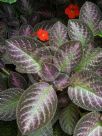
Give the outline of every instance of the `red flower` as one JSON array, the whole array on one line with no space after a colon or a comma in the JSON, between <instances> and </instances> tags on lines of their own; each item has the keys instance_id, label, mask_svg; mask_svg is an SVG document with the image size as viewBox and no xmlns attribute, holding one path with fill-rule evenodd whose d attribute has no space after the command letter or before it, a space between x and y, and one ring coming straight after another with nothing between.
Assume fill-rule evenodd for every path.
<instances>
[{"instance_id":1,"label":"red flower","mask_svg":"<svg viewBox=\"0 0 102 136\"><path fill-rule=\"evenodd\" d=\"M70 4L65 10L65 14L68 15L69 18L72 19L73 19L79 16L80 11L78 5Z\"/></svg>"},{"instance_id":2,"label":"red flower","mask_svg":"<svg viewBox=\"0 0 102 136\"><path fill-rule=\"evenodd\" d=\"M49 35L48 31L47 31L43 29L39 29L36 33L37 36L39 40L44 41L48 41L49 39Z\"/></svg>"}]
</instances>

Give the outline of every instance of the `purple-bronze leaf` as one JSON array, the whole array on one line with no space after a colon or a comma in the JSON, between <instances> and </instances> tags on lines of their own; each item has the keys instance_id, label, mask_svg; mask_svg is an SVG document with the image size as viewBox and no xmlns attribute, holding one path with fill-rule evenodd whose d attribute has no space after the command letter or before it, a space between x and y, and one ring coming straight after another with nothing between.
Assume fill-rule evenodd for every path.
<instances>
[{"instance_id":1,"label":"purple-bronze leaf","mask_svg":"<svg viewBox=\"0 0 102 136\"><path fill-rule=\"evenodd\" d=\"M93 36L92 32L88 26L87 28L87 25L81 21L80 21L76 19L72 19L74 20L69 20L68 25L68 32L69 36L71 39L72 40L76 41L76 40L81 42L84 48L86 47L87 48L86 45L87 47L87 44L93 41Z\"/></svg>"},{"instance_id":2,"label":"purple-bronze leaf","mask_svg":"<svg viewBox=\"0 0 102 136\"><path fill-rule=\"evenodd\" d=\"M58 77L59 73L59 72L58 68L54 65L50 63L44 63L42 66L42 68L40 72L38 73L42 80L49 81L53 81Z\"/></svg>"},{"instance_id":3,"label":"purple-bronze leaf","mask_svg":"<svg viewBox=\"0 0 102 136\"><path fill-rule=\"evenodd\" d=\"M23 90L21 89L16 88L13 88L0 92L0 120L7 121L15 120L16 118L16 108L21 95L23 92Z\"/></svg>"},{"instance_id":4,"label":"purple-bronze leaf","mask_svg":"<svg viewBox=\"0 0 102 136\"><path fill-rule=\"evenodd\" d=\"M68 42L61 46L56 53L54 61L54 64L58 67L61 72L67 73L69 74L72 70L73 72L74 67L78 64L81 58L82 54L82 48L80 42L74 41L70 41L72 42Z\"/></svg>"},{"instance_id":5,"label":"purple-bronze leaf","mask_svg":"<svg viewBox=\"0 0 102 136\"><path fill-rule=\"evenodd\" d=\"M68 89L69 98L77 105L83 108L84 109L91 111L102 111L102 78L90 71L83 71L85 72L80 72L73 75L72 75L69 88Z\"/></svg>"},{"instance_id":6,"label":"purple-bronze leaf","mask_svg":"<svg viewBox=\"0 0 102 136\"><path fill-rule=\"evenodd\" d=\"M68 41L67 31L67 27L65 25L58 21L59 22L56 22L50 30L50 45L52 46L53 45L54 46L58 46L59 47Z\"/></svg>"},{"instance_id":7,"label":"purple-bronze leaf","mask_svg":"<svg viewBox=\"0 0 102 136\"><path fill-rule=\"evenodd\" d=\"M8 83L9 87L12 88L17 88L26 89L27 85L27 83L24 77L20 74L16 72L11 72L9 76Z\"/></svg>"},{"instance_id":8,"label":"purple-bronze leaf","mask_svg":"<svg viewBox=\"0 0 102 136\"><path fill-rule=\"evenodd\" d=\"M61 73L59 75L55 80L54 82L53 80L53 83L56 89L61 91L69 85L69 76L67 74Z\"/></svg>"},{"instance_id":9,"label":"purple-bronze leaf","mask_svg":"<svg viewBox=\"0 0 102 136\"><path fill-rule=\"evenodd\" d=\"M0 67L1 69L5 67L5 66L4 62L0 59Z\"/></svg>"},{"instance_id":10,"label":"purple-bronze leaf","mask_svg":"<svg viewBox=\"0 0 102 136\"><path fill-rule=\"evenodd\" d=\"M19 34L20 35L27 36L31 36L31 35L33 31L33 29L31 25L29 25L25 24L27 25L23 25L20 27Z\"/></svg>"},{"instance_id":11,"label":"purple-bronze leaf","mask_svg":"<svg viewBox=\"0 0 102 136\"><path fill-rule=\"evenodd\" d=\"M83 56L80 62L75 69L77 71L89 70L92 71L92 70L95 71L101 67L102 65L102 49L100 48L92 48L94 49L87 50Z\"/></svg>"},{"instance_id":12,"label":"purple-bronze leaf","mask_svg":"<svg viewBox=\"0 0 102 136\"><path fill-rule=\"evenodd\" d=\"M102 115L100 113L96 112L91 112L87 114L82 117L78 122L76 126L74 131L74 135L72 136L102 136Z\"/></svg>"},{"instance_id":13,"label":"purple-bronze leaf","mask_svg":"<svg viewBox=\"0 0 102 136\"><path fill-rule=\"evenodd\" d=\"M39 82L39 83L34 84L27 89L22 95L18 105L17 112L17 121L19 128L23 135L25 135L33 132L43 127L49 123L52 119L56 111L57 105L57 96L55 91L52 86L47 83L43 82Z\"/></svg>"},{"instance_id":14,"label":"purple-bronze leaf","mask_svg":"<svg viewBox=\"0 0 102 136\"><path fill-rule=\"evenodd\" d=\"M63 110L62 111L59 117L59 122L61 127L64 132L70 135L72 135L74 132L75 127L80 117L79 110L78 112L78 107L72 103L71 103Z\"/></svg>"},{"instance_id":15,"label":"purple-bronze leaf","mask_svg":"<svg viewBox=\"0 0 102 136\"><path fill-rule=\"evenodd\" d=\"M41 70L41 67L38 60L36 58L34 54L34 52L36 48L36 46L34 46L34 40L32 38L28 37L17 37L19 38L14 38L6 41L7 45L7 52L14 65L16 65L16 70L21 73L36 73Z\"/></svg>"},{"instance_id":16,"label":"purple-bronze leaf","mask_svg":"<svg viewBox=\"0 0 102 136\"><path fill-rule=\"evenodd\" d=\"M99 29L98 25L99 27L99 23L102 19L102 15L101 11L98 7L98 6L91 2L87 2L89 1L85 2L85 3L82 7L80 11L80 14L79 19L89 26L89 27L92 31L94 35L98 34L99 33Z\"/></svg>"}]
</instances>

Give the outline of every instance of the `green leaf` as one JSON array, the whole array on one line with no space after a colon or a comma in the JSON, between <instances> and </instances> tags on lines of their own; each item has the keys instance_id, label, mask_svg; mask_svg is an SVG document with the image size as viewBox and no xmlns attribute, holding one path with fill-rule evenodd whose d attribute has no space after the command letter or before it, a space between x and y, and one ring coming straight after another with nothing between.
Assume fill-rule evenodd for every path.
<instances>
[{"instance_id":1,"label":"green leaf","mask_svg":"<svg viewBox=\"0 0 102 136\"><path fill-rule=\"evenodd\" d=\"M73 103L79 106L84 109L91 111L102 111L102 78L90 71L86 71L82 72L76 73L73 75L72 76L70 80L70 85L68 89L69 98L73 101Z\"/></svg>"},{"instance_id":2,"label":"green leaf","mask_svg":"<svg viewBox=\"0 0 102 136\"><path fill-rule=\"evenodd\" d=\"M99 23L102 19L102 15L101 11L96 4L95 4L91 2L87 2L89 1L85 2L85 4L81 7L79 19L89 26L89 27L92 31L94 35L97 35L99 32Z\"/></svg>"},{"instance_id":3,"label":"green leaf","mask_svg":"<svg viewBox=\"0 0 102 136\"><path fill-rule=\"evenodd\" d=\"M100 48L95 48L93 49L92 49L86 52L85 56L84 54L79 64L75 69L75 71L76 71L91 70L92 72L92 70L95 71L96 71L96 69L101 67L102 65L102 49Z\"/></svg>"},{"instance_id":4,"label":"green leaf","mask_svg":"<svg viewBox=\"0 0 102 136\"><path fill-rule=\"evenodd\" d=\"M6 41L7 45L7 52L14 65L16 65L16 70L21 73L36 73L41 70L41 67L40 62L39 62L34 54L34 52L36 48L36 46L32 46L35 44L33 39L32 39L29 37L17 37Z\"/></svg>"},{"instance_id":5,"label":"green leaf","mask_svg":"<svg viewBox=\"0 0 102 136\"><path fill-rule=\"evenodd\" d=\"M10 121L16 119L16 108L21 95L23 92L23 90L22 89L12 88L1 92L0 93L0 120L6 121Z\"/></svg>"},{"instance_id":6,"label":"green leaf","mask_svg":"<svg viewBox=\"0 0 102 136\"><path fill-rule=\"evenodd\" d=\"M36 132L36 130L40 129L48 124L52 119L56 111L57 105L57 96L55 91L52 86L47 83L43 82L39 82L39 83L34 84L27 89L22 95L18 105L17 112L17 120L18 126L23 135L26 135L31 133Z\"/></svg>"},{"instance_id":7,"label":"green leaf","mask_svg":"<svg viewBox=\"0 0 102 136\"><path fill-rule=\"evenodd\" d=\"M59 122L61 127L64 132L70 135L72 135L74 131L76 124L78 121L80 116L78 110L77 106L72 103L70 103L61 113L59 117Z\"/></svg>"},{"instance_id":8,"label":"green leaf","mask_svg":"<svg viewBox=\"0 0 102 136\"><path fill-rule=\"evenodd\" d=\"M78 64L81 58L82 54L82 48L80 42L74 41L70 41L72 42L68 42L62 45L58 50L55 55L54 64L60 69L58 70L65 73L69 73L68 74L72 71L73 71L74 67Z\"/></svg>"},{"instance_id":9,"label":"green leaf","mask_svg":"<svg viewBox=\"0 0 102 136\"><path fill-rule=\"evenodd\" d=\"M16 2L18 0L0 0L1 2L5 2L11 4Z\"/></svg>"},{"instance_id":10,"label":"green leaf","mask_svg":"<svg viewBox=\"0 0 102 136\"><path fill-rule=\"evenodd\" d=\"M69 36L71 39L72 40L76 41L80 41L85 49L86 47L87 49L87 44L93 41L93 36L92 32L88 26L87 28L87 25L81 21L80 21L76 19L72 19L74 20L69 20L68 25L68 32Z\"/></svg>"},{"instance_id":11,"label":"green leaf","mask_svg":"<svg viewBox=\"0 0 102 136\"><path fill-rule=\"evenodd\" d=\"M101 126L102 121L101 117L102 117L100 113L96 112L93 112L89 113L85 115L81 118L77 124L75 129L74 134L73 136L80 136L78 135L83 136L101 136L102 134L102 124Z\"/></svg>"},{"instance_id":12,"label":"green leaf","mask_svg":"<svg viewBox=\"0 0 102 136\"><path fill-rule=\"evenodd\" d=\"M51 45L55 46L58 46L59 47L68 41L67 31L67 27L65 25L58 21L59 22L56 22L50 30L50 39L49 37L50 41L50 45L53 46Z\"/></svg>"}]
</instances>

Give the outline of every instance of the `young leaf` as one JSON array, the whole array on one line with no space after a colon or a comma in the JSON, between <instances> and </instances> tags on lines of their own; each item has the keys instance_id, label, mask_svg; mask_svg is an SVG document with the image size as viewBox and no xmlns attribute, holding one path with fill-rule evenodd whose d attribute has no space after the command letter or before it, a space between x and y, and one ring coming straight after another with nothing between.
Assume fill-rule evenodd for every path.
<instances>
[{"instance_id":1,"label":"young leaf","mask_svg":"<svg viewBox=\"0 0 102 136\"><path fill-rule=\"evenodd\" d=\"M100 113L96 112L92 112L90 113L89 113L85 115L81 118L77 124L75 129L74 134L73 136L80 136L78 135L83 136L101 136L102 134L102 124L101 126L102 122L102 117Z\"/></svg>"},{"instance_id":2,"label":"young leaf","mask_svg":"<svg viewBox=\"0 0 102 136\"><path fill-rule=\"evenodd\" d=\"M39 83L34 84L27 89L23 94L19 102L17 110L17 121L19 128L23 135L25 135L33 132L43 127L49 123L52 119L56 111L57 105L57 97L56 93L53 88L52 86L47 83L43 82L39 82Z\"/></svg>"},{"instance_id":3,"label":"young leaf","mask_svg":"<svg viewBox=\"0 0 102 136\"><path fill-rule=\"evenodd\" d=\"M56 88L56 89L61 91L69 85L69 76L67 74L61 73L60 73L57 78L53 81L53 83Z\"/></svg>"},{"instance_id":4,"label":"young leaf","mask_svg":"<svg viewBox=\"0 0 102 136\"><path fill-rule=\"evenodd\" d=\"M101 67L102 63L102 49L100 48L96 48L92 49L86 52L85 55L84 54L79 64L75 69L77 71L89 70L93 71L91 70L95 71L96 71L96 69Z\"/></svg>"},{"instance_id":5,"label":"young leaf","mask_svg":"<svg viewBox=\"0 0 102 136\"><path fill-rule=\"evenodd\" d=\"M74 74L71 78L70 85L68 89L68 93L71 100L77 105L87 110L92 111L102 111L102 78L90 71L83 71L85 72L81 72Z\"/></svg>"},{"instance_id":6,"label":"young leaf","mask_svg":"<svg viewBox=\"0 0 102 136\"><path fill-rule=\"evenodd\" d=\"M59 22L56 22L50 30L50 45L53 46L51 45L56 46L60 47L60 46L68 41L67 31L67 27L65 25L58 21Z\"/></svg>"},{"instance_id":7,"label":"young leaf","mask_svg":"<svg viewBox=\"0 0 102 136\"><path fill-rule=\"evenodd\" d=\"M99 23L102 18L102 14L100 10L97 5L93 4L95 3L89 2L88 1L86 2L85 3L82 7L80 11L80 14L79 19L89 26L89 27L92 31L94 35L98 34L99 32L99 26L98 28L99 24Z\"/></svg>"},{"instance_id":8,"label":"young leaf","mask_svg":"<svg viewBox=\"0 0 102 136\"><path fill-rule=\"evenodd\" d=\"M81 21L80 21L76 19L72 19L74 20L69 20L68 25L68 32L69 36L71 39L72 40L76 41L80 41L85 49L85 47L88 48L86 47L87 45L87 44L93 41L93 36L92 31L88 28L86 24Z\"/></svg>"},{"instance_id":9,"label":"young leaf","mask_svg":"<svg viewBox=\"0 0 102 136\"><path fill-rule=\"evenodd\" d=\"M16 119L16 108L20 97L23 92L23 90L21 89L16 88L13 88L0 92L0 120L6 121L10 121Z\"/></svg>"},{"instance_id":10,"label":"young leaf","mask_svg":"<svg viewBox=\"0 0 102 136\"><path fill-rule=\"evenodd\" d=\"M27 36L31 36L31 35L33 31L33 29L31 25L25 24L27 25L23 24L20 28L19 33L19 35Z\"/></svg>"},{"instance_id":11,"label":"young leaf","mask_svg":"<svg viewBox=\"0 0 102 136\"><path fill-rule=\"evenodd\" d=\"M58 77L59 73L59 72L58 68L54 65L50 63L44 63L42 66L42 68L40 72L38 73L42 80L49 82L47 81L53 81Z\"/></svg>"},{"instance_id":12,"label":"young leaf","mask_svg":"<svg viewBox=\"0 0 102 136\"><path fill-rule=\"evenodd\" d=\"M69 72L73 71L74 67L78 64L81 58L82 54L82 50L80 42L72 41L70 42L68 42L61 46L56 53L54 61L54 64L58 67L60 71L66 73L71 73Z\"/></svg>"},{"instance_id":13,"label":"young leaf","mask_svg":"<svg viewBox=\"0 0 102 136\"><path fill-rule=\"evenodd\" d=\"M41 70L41 67L37 59L35 59L34 52L34 51L36 47L33 46L34 42L34 40L28 37L17 37L19 38L14 38L6 41L7 45L7 51L11 60L12 60L13 64L17 65L16 66L16 70L21 73L36 73Z\"/></svg>"},{"instance_id":14,"label":"young leaf","mask_svg":"<svg viewBox=\"0 0 102 136\"><path fill-rule=\"evenodd\" d=\"M27 83L23 76L16 72L11 72L9 76L8 83L10 88L17 88L26 89L27 85Z\"/></svg>"},{"instance_id":15,"label":"young leaf","mask_svg":"<svg viewBox=\"0 0 102 136\"><path fill-rule=\"evenodd\" d=\"M77 106L76 106L72 103L70 103L69 106L66 107L61 113L59 118L59 122L61 127L64 132L70 135L72 135L74 132L75 127L78 121L80 116L78 111Z\"/></svg>"}]
</instances>

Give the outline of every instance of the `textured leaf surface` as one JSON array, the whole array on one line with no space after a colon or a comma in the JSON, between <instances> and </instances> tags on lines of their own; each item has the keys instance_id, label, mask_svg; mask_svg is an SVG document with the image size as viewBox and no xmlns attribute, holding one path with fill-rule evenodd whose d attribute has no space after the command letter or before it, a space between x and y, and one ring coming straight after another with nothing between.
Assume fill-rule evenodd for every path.
<instances>
[{"instance_id":1,"label":"textured leaf surface","mask_svg":"<svg viewBox=\"0 0 102 136\"><path fill-rule=\"evenodd\" d=\"M60 47L56 53L54 63L59 69L61 72L70 73L73 69L79 62L81 58L82 54L82 50L80 42L77 42L73 41L75 42L70 42L66 43Z\"/></svg>"},{"instance_id":2,"label":"textured leaf surface","mask_svg":"<svg viewBox=\"0 0 102 136\"><path fill-rule=\"evenodd\" d=\"M77 124L74 132L74 136L101 136L102 134L102 124L101 126L102 122L102 117L100 113L96 112L93 112L89 113L82 117Z\"/></svg>"},{"instance_id":3,"label":"textured leaf surface","mask_svg":"<svg viewBox=\"0 0 102 136\"><path fill-rule=\"evenodd\" d=\"M44 127L40 129L36 132L33 133L27 136L53 136L53 129L51 123L49 124Z\"/></svg>"},{"instance_id":4,"label":"textured leaf surface","mask_svg":"<svg viewBox=\"0 0 102 136\"><path fill-rule=\"evenodd\" d=\"M11 39L6 41L7 45L7 51L9 55L11 60L12 60L13 64L17 65L16 66L16 70L22 73L37 73L41 68L39 63L37 59L35 59L34 52L34 51L36 47L32 45L34 45L34 40L28 37L20 37L18 38Z\"/></svg>"},{"instance_id":5,"label":"textured leaf surface","mask_svg":"<svg viewBox=\"0 0 102 136\"><path fill-rule=\"evenodd\" d=\"M21 98L19 102L19 104L17 110L17 120L20 131L25 135L35 131L43 127L49 123L53 117L55 113L57 106L57 96L52 86L47 83L43 82L39 83L37 83L28 88L24 93Z\"/></svg>"},{"instance_id":6,"label":"textured leaf surface","mask_svg":"<svg viewBox=\"0 0 102 136\"><path fill-rule=\"evenodd\" d=\"M98 48L94 49L96 48L92 49L86 52L85 56L84 54L83 56L80 63L79 64L75 69L77 70L75 71L89 70L93 71L91 70L95 71L96 69L101 67L102 63L102 49L100 48Z\"/></svg>"},{"instance_id":7,"label":"textured leaf surface","mask_svg":"<svg viewBox=\"0 0 102 136\"><path fill-rule=\"evenodd\" d=\"M33 31L33 29L31 25L29 25L25 24L27 25L23 25L20 27L19 34L22 35L27 36L31 36L31 35Z\"/></svg>"},{"instance_id":8,"label":"textured leaf surface","mask_svg":"<svg viewBox=\"0 0 102 136\"><path fill-rule=\"evenodd\" d=\"M71 100L77 105L87 110L92 111L102 111L102 78L97 76L97 75L90 71L85 71L87 72L82 72L74 74L71 79L71 83L69 88L68 89L68 93Z\"/></svg>"},{"instance_id":9,"label":"textured leaf surface","mask_svg":"<svg viewBox=\"0 0 102 136\"><path fill-rule=\"evenodd\" d=\"M23 90L15 88L11 88L13 89L10 89L0 92L0 120L6 121L10 121L16 119L16 108L20 97L23 92Z\"/></svg>"},{"instance_id":10,"label":"textured leaf surface","mask_svg":"<svg viewBox=\"0 0 102 136\"><path fill-rule=\"evenodd\" d=\"M99 26L98 28L99 24L99 23L102 18L102 14L100 10L97 6L98 5L93 4L95 3L89 2L88 1L86 2L85 3L82 7L80 11L80 17L79 15L80 20L87 24L89 26L95 36L97 33L99 33Z\"/></svg>"},{"instance_id":11,"label":"textured leaf surface","mask_svg":"<svg viewBox=\"0 0 102 136\"><path fill-rule=\"evenodd\" d=\"M49 81L53 81L58 77L59 73L59 72L58 68L54 65L50 63L44 63L42 66L42 68L40 72L38 73L42 80L44 80L48 82Z\"/></svg>"},{"instance_id":12,"label":"textured leaf surface","mask_svg":"<svg viewBox=\"0 0 102 136\"><path fill-rule=\"evenodd\" d=\"M8 83L9 81L8 85L9 83L9 87L13 88L17 88L26 89L27 85L27 83L23 76L16 72L11 72L9 78Z\"/></svg>"},{"instance_id":13,"label":"textured leaf surface","mask_svg":"<svg viewBox=\"0 0 102 136\"><path fill-rule=\"evenodd\" d=\"M67 27L65 25L58 21L59 22L56 22L50 30L50 45L52 45L60 47L60 46L68 41L67 32Z\"/></svg>"},{"instance_id":14,"label":"textured leaf surface","mask_svg":"<svg viewBox=\"0 0 102 136\"><path fill-rule=\"evenodd\" d=\"M70 135L72 135L74 131L77 121L78 122L80 115L79 117L79 113L77 107L72 103L70 103L61 113L59 118L59 122L61 127L64 132Z\"/></svg>"},{"instance_id":15,"label":"textured leaf surface","mask_svg":"<svg viewBox=\"0 0 102 136\"><path fill-rule=\"evenodd\" d=\"M69 20L68 25L68 32L69 36L71 39L72 40L76 41L74 40L76 40L81 42L84 48L85 47L86 47L89 42L93 41L93 35L91 31L87 26L86 24L81 21L80 21L76 19L72 19L74 20Z\"/></svg>"},{"instance_id":16,"label":"textured leaf surface","mask_svg":"<svg viewBox=\"0 0 102 136\"><path fill-rule=\"evenodd\" d=\"M67 74L61 73L60 73L53 83L57 90L61 90L61 91L69 85L69 76Z\"/></svg>"}]
</instances>

